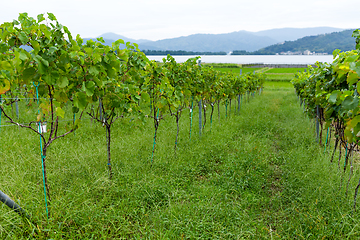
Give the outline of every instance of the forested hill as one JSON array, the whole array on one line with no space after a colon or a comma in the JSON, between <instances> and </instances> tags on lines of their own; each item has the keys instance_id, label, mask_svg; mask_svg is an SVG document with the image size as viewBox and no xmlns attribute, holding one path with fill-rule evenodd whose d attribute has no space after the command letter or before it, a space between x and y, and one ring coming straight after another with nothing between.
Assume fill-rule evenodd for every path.
<instances>
[{"instance_id":1,"label":"forested hill","mask_svg":"<svg viewBox=\"0 0 360 240\"><path fill-rule=\"evenodd\" d=\"M275 44L261 49L257 51L253 52L253 54L273 54L285 52L295 52L308 50L312 52L321 53L326 53L331 54L336 49L341 49L342 51L346 51L355 49L355 40L352 36L354 29L350 30L346 30L339 32L335 32L327 34L323 34L315 36L310 36L304 37L295 41L286 41L283 43Z\"/></svg>"}]
</instances>

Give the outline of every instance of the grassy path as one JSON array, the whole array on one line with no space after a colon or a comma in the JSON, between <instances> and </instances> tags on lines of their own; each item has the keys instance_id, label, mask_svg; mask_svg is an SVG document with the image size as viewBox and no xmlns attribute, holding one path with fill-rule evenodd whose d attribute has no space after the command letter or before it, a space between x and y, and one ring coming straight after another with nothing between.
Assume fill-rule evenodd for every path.
<instances>
[{"instance_id":1,"label":"grassy path","mask_svg":"<svg viewBox=\"0 0 360 240\"><path fill-rule=\"evenodd\" d=\"M352 212L352 196L356 178L351 181L349 198L345 196L344 184L340 185L342 176L337 169L337 164L329 164L329 156L316 144L311 123L304 115L291 88L279 90L265 90L263 94L252 99L242 107L240 115L235 115L233 109L229 120L222 114L220 123L215 115L211 130L208 122L201 140L196 134L197 130L194 126L192 141L188 140L189 117L183 116L177 155L173 153L175 126L173 119L164 121L160 126L154 163L150 164L149 158L151 153L153 133L149 125L141 129L119 126L113 134L114 179L109 182L105 163L106 149L103 129L88 125L62 143L57 143L49 154L49 177L52 191L51 218L47 222L42 207L43 203L37 153L37 147L33 138L21 132L23 138L22 151L27 151L26 155L19 153L19 141L10 136L19 134L18 129L2 133L2 139L9 139L6 145L6 154L1 153L1 165L0 188L17 200L33 215L40 231L36 238L108 239L113 238L142 239L321 239L360 238L359 217ZM22 221L5 207L0 206L0 239L22 239L32 233L34 229Z\"/></svg>"}]
</instances>

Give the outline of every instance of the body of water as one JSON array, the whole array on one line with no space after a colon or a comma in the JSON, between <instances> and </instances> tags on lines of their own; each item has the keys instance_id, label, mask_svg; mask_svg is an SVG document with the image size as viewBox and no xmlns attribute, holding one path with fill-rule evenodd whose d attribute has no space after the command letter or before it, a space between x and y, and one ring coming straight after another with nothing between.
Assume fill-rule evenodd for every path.
<instances>
[{"instance_id":1,"label":"body of water","mask_svg":"<svg viewBox=\"0 0 360 240\"><path fill-rule=\"evenodd\" d=\"M215 55L206 55L200 56L202 62L207 63L226 63L247 64L251 63L274 64L313 64L317 62L317 61L322 62L326 62L330 63L334 60L332 55L219 55L221 56ZM183 62L190 58L197 57L189 55L190 56L173 56L178 63ZM163 58L166 58L166 56L146 56L151 60L162 61Z\"/></svg>"}]
</instances>

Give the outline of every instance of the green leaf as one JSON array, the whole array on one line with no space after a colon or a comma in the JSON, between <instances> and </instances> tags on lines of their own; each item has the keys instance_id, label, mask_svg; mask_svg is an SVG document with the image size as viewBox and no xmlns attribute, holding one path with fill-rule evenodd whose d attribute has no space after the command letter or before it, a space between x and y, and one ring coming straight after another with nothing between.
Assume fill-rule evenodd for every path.
<instances>
[{"instance_id":1,"label":"green leaf","mask_svg":"<svg viewBox=\"0 0 360 240\"><path fill-rule=\"evenodd\" d=\"M21 32L18 37L20 40L22 44L22 45L26 45L29 39L27 35L23 32Z\"/></svg>"},{"instance_id":2,"label":"green leaf","mask_svg":"<svg viewBox=\"0 0 360 240\"><path fill-rule=\"evenodd\" d=\"M49 62L41 57L42 56L37 55L35 57L34 55L34 59L38 64L38 68L40 73L43 74L46 72L48 65L49 67Z\"/></svg>"},{"instance_id":3,"label":"green leaf","mask_svg":"<svg viewBox=\"0 0 360 240\"><path fill-rule=\"evenodd\" d=\"M86 96L86 94L82 92L79 92L75 94L74 98L74 102L73 102L75 107L79 108L80 110L84 110L86 107L88 103Z\"/></svg>"},{"instance_id":4,"label":"green leaf","mask_svg":"<svg viewBox=\"0 0 360 240\"><path fill-rule=\"evenodd\" d=\"M42 57L40 55L36 55L32 58L39 64L42 62Z\"/></svg>"},{"instance_id":5,"label":"green leaf","mask_svg":"<svg viewBox=\"0 0 360 240\"><path fill-rule=\"evenodd\" d=\"M40 45L37 41L33 40L31 40L30 43L35 52L36 55L40 50Z\"/></svg>"},{"instance_id":6,"label":"green leaf","mask_svg":"<svg viewBox=\"0 0 360 240\"><path fill-rule=\"evenodd\" d=\"M45 65L47 67L49 67L49 62L46 60L42 58L41 59L41 63Z\"/></svg>"},{"instance_id":7,"label":"green leaf","mask_svg":"<svg viewBox=\"0 0 360 240\"><path fill-rule=\"evenodd\" d=\"M2 61L1 63L0 61L0 65L1 69L6 70L12 70L12 68L11 64L7 61Z\"/></svg>"},{"instance_id":8,"label":"green leaf","mask_svg":"<svg viewBox=\"0 0 360 240\"><path fill-rule=\"evenodd\" d=\"M53 13L47 13L50 20L52 21L56 21L57 20Z\"/></svg>"},{"instance_id":9,"label":"green leaf","mask_svg":"<svg viewBox=\"0 0 360 240\"><path fill-rule=\"evenodd\" d=\"M121 50L119 50L118 53L118 57L126 62L128 61L128 57L127 50L125 49Z\"/></svg>"},{"instance_id":10,"label":"green leaf","mask_svg":"<svg viewBox=\"0 0 360 240\"><path fill-rule=\"evenodd\" d=\"M92 54L94 50L92 47L85 47L84 50L88 55L92 55Z\"/></svg>"},{"instance_id":11,"label":"green leaf","mask_svg":"<svg viewBox=\"0 0 360 240\"><path fill-rule=\"evenodd\" d=\"M9 50L8 49L8 48L6 44L2 43L0 43L0 53L4 53Z\"/></svg>"},{"instance_id":12,"label":"green leaf","mask_svg":"<svg viewBox=\"0 0 360 240\"><path fill-rule=\"evenodd\" d=\"M85 83L86 88L90 89L95 87L95 83L93 81L89 81Z\"/></svg>"},{"instance_id":13,"label":"green leaf","mask_svg":"<svg viewBox=\"0 0 360 240\"><path fill-rule=\"evenodd\" d=\"M353 56L346 57L344 62L355 62L358 58L360 56L356 55L351 55Z\"/></svg>"},{"instance_id":14,"label":"green leaf","mask_svg":"<svg viewBox=\"0 0 360 240\"><path fill-rule=\"evenodd\" d=\"M60 77L60 76L59 72L55 71L52 71L51 73L51 77L56 80L57 79L61 78Z\"/></svg>"},{"instance_id":15,"label":"green leaf","mask_svg":"<svg viewBox=\"0 0 360 240\"><path fill-rule=\"evenodd\" d=\"M347 124L350 129L355 127L360 121L360 115L355 116L352 120L350 120Z\"/></svg>"},{"instance_id":16,"label":"green leaf","mask_svg":"<svg viewBox=\"0 0 360 240\"><path fill-rule=\"evenodd\" d=\"M26 81L29 82L31 79L32 81L32 79L36 73L36 70L32 67L25 69L22 74L22 78Z\"/></svg>"},{"instance_id":17,"label":"green leaf","mask_svg":"<svg viewBox=\"0 0 360 240\"><path fill-rule=\"evenodd\" d=\"M50 54L54 54L53 53L58 50L58 48L54 46L51 46L48 51L49 51Z\"/></svg>"},{"instance_id":18,"label":"green leaf","mask_svg":"<svg viewBox=\"0 0 360 240\"><path fill-rule=\"evenodd\" d=\"M9 90L10 90L10 81L6 80L8 79L3 79L1 83L0 81L0 95L3 94Z\"/></svg>"},{"instance_id":19,"label":"green leaf","mask_svg":"<svg viewBox=\"0 0 360 240\"><path fill-rule=\"evenodd\" d=\"M56 115L60 117L64 118L65 112L62 108L58 107L56 109Z\"/></svg>"},{"instance_id":20,"label":"green leaf","mask_svg":"<svg viewBox=\"0 0 360 240\"><path fill-rule=\"evenodd\" d=\"M89 68L89 72L90 74L95 76L99 74L99 71L96 66L92 66Z\"/></svg>"},{"instance_id":21,"label":"green leaf","mask_svg":"<svg viewBox=\"0 0 360 240\"><path fill-rule=\"evenodd\" d=\"M334 104L336 103L338 92L334 92L336 93L332 93L328 99L328 102Z\"/></svg>"},{"instance_id":22,"label":"green leaf","mask_svg":"<svg viewBox=\"0 0 360 240\"><path fill-rule=\"evenodd\" d=\"M8 40L8 42L9 46L12 47L16 44L15 43L16 38L14 37Z\"/></svg>"},{"instance_id":23,"label":"green leaf","mask_svg":"<svg viewBox=\"0 0 360 240\"><path fill-rule=\"evenodd\" d=\"M115 78L117 76L116 71L115 69L111 68L109 68L107 72L108 77L111 78Z\"/></svg>"},{"instance_id":24,"label":"green leaf","mask_svg":"<svg viewBox=\"0 0 360 240\"><path fill-rule=\"evenodd\" d=\"M58 102L63 103L67 102L68 98L65 92L61 91L55 91L54 97Z\"/></svg>"},{"instance_id":25,"label":"green leaf","mask_svg":"<svg viewBox=\"0 0 360 240\"><path fill-rule=\"evenodd\" d=\"M69 82L68 78L65 76L61 76L58 81L58 86L61 88L66 88L64 87L68 86Z\"/></svg>"},{"instance_id":26,"label":"green leaf","mask_svg":"<svg viewBox=\"0 0 360 240\"><path fill-rule=\"evenodd\" d=\"M28 58L27 54L24 52L20 52L19 58L23 61L26 61Z\"/></svg>"},{"instance_id":27,"label":"green leaf","mask_svg":"<svg viewBox=\"0 0 360 240\"><path fill-rule=\"evenodd\" d=\"M72 37L71 33L66 26L63 27L65 34L66 32L71 43Z\"/></svg>"},{"instance_id":28,"label":"green leaf","mask_svg":"<svg viewBox=\"0 0 360 240\"><path fill-rule=\"evenodd\" d=\"M102 38L104 37L98 37L97 40L98 41L102 43L105 43L104 39Z\"/></svg>"},{"instance_id":29,"label":"green leaf","mask_svg":"<svg viewBox=\"0 0 360 240\"><path fill-rule=\"evenodd\" d=\"M125 44L124 40L120 39L116 40L116 41L112 43L112 47L115 48L119 48L120 44Z\"/></svg>"},{"instance_id":30,"label":"green leaf","mask_svg":"<svg viewBox=\"0 0 360 240\"><path fill-rule=\"evenodd\" d=\"M191 96L192 93L191 92L189 89L185 89L184 91L184 95L189 96Z\"/></svg>"},{"instance_id":31,"label":"green leaf","mask_svg":"<svg viewBox=\"0 0 360 240\"><path fill-rule=\"evenodd\" d=\"M347 81L349 85L352 85L358 81L359 77L360 76L356 73L352 72L350 72L347 77Z\"/></svg>"},{"instance_id":32,"label":"green leaf","mask_svg":"<svg viewBox=\"0 0 360 240\"><path fill-rule=\"evenodd\" d=\"M349 66L351 70L356 71L356 72L358 75L359 77L360 75L360 61L358 62L355 63L355 62L350 63Z\"/></svg>"},{"instance_id":33,"label":"green leaf","mask_svg":"<svg viewBox=\"0 0 360 240\"><path fill-rule=\"evenodd\" d=\"M347 128L344 130L344 134L350 144L351 143L353 142L353 136L352 132L348 129Z\"/></svg>"},{"instance_id":34,"label":"green leaf","mask_svg":"<svg viewBox=\"0 0 360 240\"><path fill-rule=\"evenodd\" d=\"M325 114L325 118L328 119L329 119L334 111L334 108L328 108L327 110L326 108Z\"/></svg>"},{"instance_id":35,"label":"green leaf","mask_svg":"<svg viewBox=\"0 0 360 240\"><path fill-rule=\"evenodd\" d=\"M101 80L96 77L94 77L93 80L96 84L98 87L102 88L104 85L104 81Z\"/></svg>"},{"instance_id":36,"label":"green leaf","mask_svg":"<svg viewBox=\"0 0 360 240\"><path fill-rule=\"evenodd\" d=\"M41 74L45 74L47 69L47 67L43 65L44 64L40 62L38 66L39 72Z\"/></svg>"},{"instance_id":37,"label":"green leaf","mask_svg":"<svg viewBox=\"0 0 360 240\"><path fill-rule=\"evenodd\" d=\"M47 75L43 75L42 77L48 85L53 85L55 82L53 78L52 78L50 74L45 74Z\"/></svg>"},{"instance_id":38,"label":"green leaf","mask_svg":"<svg viewBox=\"0 0 360 240\"><path fill-rule=\"evenodd\" d=\"M354 30L352 36L352 37L356 38L360 38L360 30L358 29L356 30Z\"/></svg>"},{"instance_id":39,"label":"green leaf","mask_svg":"<svg viewBox=\"0 0 360 240\"><path fill-rule=\"evenodd\" d=\"M79 112L79 108L78 108L74 106L72 108L72 112L74 113L78 113Z\"/></svg>"},{"instance_id":40,"label":"green leaf","mask_svg":"<svg viewBox=\"0 0 360 240\"><path fill-rule=\"evenodd\" d=\"M95 83L93 81L89 81L85 83L85 92L87 96L92 96L94 94L95 88Z\"/></svg>"},{"instance_id":41,"label":"green leaf","mask_svg":"<svg viewBox=\"0 0 360 240\"><path fill-rule=\"evenodd\" d=\"M142 92L141 95L142 102L143 100L145 103L149 103L150 101L150 95L146 92Z\"/></svg>"},{"instance_id":42,"label":"green leaf","mask_svg":"<svg viewBox=\"0 0 360 240\"><path fill-rule=\"evenodd\" d=\"M359 102L359 98L358 97L348 96L347 96L342 103L342 108L348 111L349 110L355 109L357 107Z\"/></svg>"},{"instance_id":43,"label":"green leaf","mask_svg":"<svg viewBox=\"0 0 360 240\"><path fill-rule=\"evenodd\" d=\"M335 60L336 56L342 51L340 49L335 49L333 52L333 57Z\"/></svg>"},{"instance_id":44,"label":"green leaf","mask_svg":"<svg viewBox=\"0 0 360 240\"><path fill-rule=\"evenodd\" d=\"M81 35L77 34L76 39L77 42L79 46L83 44L83 39L79 36Z\"/></svg>"},{"instance_id":45,"label":"green leaf","mask_svg":"<svg viewBox=\"0 0 360 240\"><path fill-rule=\"evenodd\" d=\"M39 23L45 20L44 15L45 14L39 14L38 16L37 14L38 23Z\"/></svg>"}]
</instances>

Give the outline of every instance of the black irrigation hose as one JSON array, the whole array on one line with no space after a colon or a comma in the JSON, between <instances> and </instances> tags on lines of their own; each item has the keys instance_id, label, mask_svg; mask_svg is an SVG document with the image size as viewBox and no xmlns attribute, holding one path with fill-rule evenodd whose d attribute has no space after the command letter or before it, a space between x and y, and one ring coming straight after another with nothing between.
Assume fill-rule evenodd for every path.
<instances>
[{"instance_id":1,"label":"black irrigation hose","mask_svg":"<svg viewBox=\"0 0 360 240\"><path fill-rule=\"evenodd\" d=\"M31 218L25 211L24 209L23 209L11 199L11 198L1 191L0 192L0 201L7 205L8 207L12 209L21 216L25 217L30 220Z\"/></svg>"}]
</instances>

